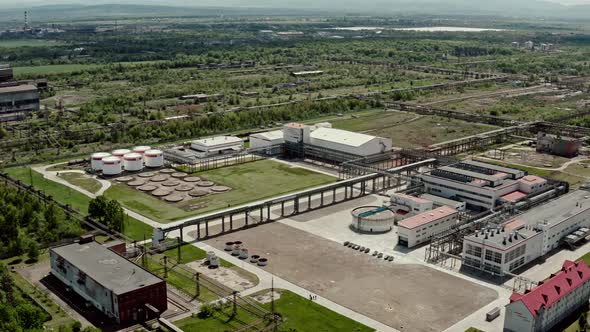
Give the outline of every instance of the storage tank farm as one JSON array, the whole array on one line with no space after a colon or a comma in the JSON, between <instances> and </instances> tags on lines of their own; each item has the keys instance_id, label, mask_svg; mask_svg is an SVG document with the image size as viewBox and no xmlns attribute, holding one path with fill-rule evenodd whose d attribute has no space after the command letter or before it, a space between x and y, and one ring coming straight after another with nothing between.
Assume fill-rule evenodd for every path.
<instances>
[{"instance_id":1,"label":"storage tank farm","mask_svg":"<svg viewBox=\"0 0 590 332\"><path fill-rule=\"evenodd\" d=\"M113 156L109 156L102 159L103 165L102 171L103 175L114 176L112 175L117 175L121 174L123 170L122 166L122 162L121 158Z\"/></svg>"},{"instance_id":2,"label":"storage tank farm","mask_svg":"<svg viewBox=\"0 0 590 332\"><path fill-rule=\"evenodd\" d=\"M163 151L155 149L151 149L153 150L149 150L145 151L144 156L144 160L145 166L149 168L153 168L162 167L164 164L164 160Z\"/></svg>"},{"instance_id":3,"label":"storage tank farm","mask_svg":"<svg viewBox=\"0 0 590 332\"><path fill-rule=\"evenodd\" d=\"M103 170L103 159L111 156L111 154L103 152L98 152L91 155L91 168L94 172L99 171Z\"/></svg>"},{"instance_id":4,"label":"storage tank farm","mask_svg":"<svg viewBox=\"0 0 590 332\"><path fill-rule=\"evenodd\" d=\"M133 151L134 152L139 153L143 155L146 151L151 150L151 147L149 146L137 146L132 149Z\"/></svg>"},{"instance_id":5,"label":"storage tank farm","mask_svg":"<svg viewBox=\"0 0 590 332\"><path fill-rule=\"evenodd\" d=\"M133 151L130 150L128 149L117 149L113 151L112 152L112 156L113 156L121 158L126 154L127 154Z\"/></svg>"},{"instance_id":6,"label":"storage tank farm","mask_svg":"<svg viewBox=\"0 0 590 332\"><path fill-rule=\"evenodd\" d=\"M142 154L135 152L128 152L130 153L126 153L123 157L123 166L125 170L125 171L134 172L142 170L144 166L144 159Z\"/></svg>"}]
</instances>

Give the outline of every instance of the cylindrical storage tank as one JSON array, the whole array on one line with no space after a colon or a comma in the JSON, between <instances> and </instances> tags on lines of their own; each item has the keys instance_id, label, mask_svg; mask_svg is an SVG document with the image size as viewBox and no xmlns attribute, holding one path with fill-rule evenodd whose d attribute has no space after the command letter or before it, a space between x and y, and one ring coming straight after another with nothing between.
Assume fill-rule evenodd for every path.
<instances>
[{"instance_id":1,"label":"cylindrical storage tank","mask_svg":"<svg viewBox=\"0 0 590 332\"><path fill-rule=\"evenodd\" d=\"M207 261L211 261L212 258L215 258L216 254L212 251L208 251L207 254Z\"/></svg>"},{"instance_id":2,"label":"cylindrical storage tank","mask_svg":"<svg viewBox=\"0 0 590 332\"><path fill-rule=\"evenodd\" d=\"M219 258L217 256L213 256L209 261L209 267L214 268L215 268L219 267L220 263L219 262Z\"/></svg>"},{"instance_id":3,"label":"cylindrical storage tank","mask_svg":"<svg viewBox=\"0 0 590 332\"><path fill-rule=\"evenodd\" d=\"M107 157L112 156L108 153L103 152L99 152L91 155L91 166L92 170L97 171L99 171L103 169L103 159Z\"/></svg>"},{"instance_id":4,"label":"cylindrical storage tank","mask_svg":"<svg viewBox=\"0 0 590 332\"><path fill-rule=\"evenodd\" d=\"M226 242L225 245L225 249L223 250L228 251L232 251L233 249L234 242Z\"/></svg>"},{"instance_id":5,"label":"cylindrical storage tank","mask_svg":"<svg viewBox=\"0 0 590 332\"><path fill-rule=\"evenodd\" d=\"M149 146L137 146L133 148L133 152L139 153L143 155L146 151L151 150L151 147Z\"/></svg>"},{"instance_id":6,"label":"cylindrical storage tank","mask_svg":"<svg viewBox=\"0 0 590 332\"><path fill-rule=\"evenodd\" d=\"M241 244L234 244L233 250L232 253L233 256L239 256L241 253L242 247L241 249Z\"/></svg>"},{"instance_id":7,"label":"cylindrical storage tank","mask_svg":"<svg viewBox=\"0 0 590 332\"><path fill-rule=\"evenodd\" d=\"M143 169L143 155L140 154L135 152L131 152L124 155L123 160L123 166L126 171L139 171Z\"/></svg>"},{"instance_id":8,"label":"cylindrical storage tank","mask_svg":"<svg viewBox=\"0 0 590 332\"><path fill-rule=\"evenodd\" d=\"M258 255L252 255L250 259L250 262L253 263L257 263L259 258L261 257Z\"/></svg>"},{"instance_id":9,"label":"cylindrical storage tank","mask_svg":"<svg viewBox=\"0 0 590 332\"><path fill-rule=\"evenodd\" d=\"M147 150L144 154L144 158L145 166L148 167L162 167L164 164L164 160L163 151L159 150Z\"/></svg>"},{"instance_id":10,"label":"cylindrical storage tank","mask_svg":"<svg viewBox=\"0 0 590 332\"><path fill-rule=\"evenodd\" d=\"M257 265L260 266L266 266L268 263L268 259L266 258L259 258Z\"/></svg>"},{"instance_id":11,"label":"cylindrical storage tank","mask_svg":"<svg viewBox=\"0 0 590 332\"><path fill-rule=\"evenodd\" d=\"M247 259L249 256L248 249L243 248L240 253L239 258L242 259Z\"/></svg>"},{"instance_id":12,"label":"cylindrical storage tank","mask_svg":"<svg viewBox=\"0 0 590 332\"><path fill-rule=\"evenodd\" d=\"M102 163L103 161L103 170L102 168L103 175L118 175L122 173L122 162L121 158L112 156L104 158L103 157Z\"/></svg>"},{"instance_id":13,"label":"cylindrical storage tank","mask_svg":"<svg viewBox=\"0 0 590 332\"><path fill-rule=\"evenodd\" d=\"M366 206L357 208L352 211L352 221L350 225L353 230L363 233L382 233L389 232L393 227L395 219L395 213L386 206Z\"/></svg>"},{"instance_id":14,"label":"cylindrical storage tank","mask_svg":"<svg viewBox=\"0 0 590 332\"><path fill-rule=\"evenodd\" d=\"M131 150L127 149L117 149L112 151L112 156L119 157L121 158L126 154L131 152Z\"/></svg>"}]
</instances>

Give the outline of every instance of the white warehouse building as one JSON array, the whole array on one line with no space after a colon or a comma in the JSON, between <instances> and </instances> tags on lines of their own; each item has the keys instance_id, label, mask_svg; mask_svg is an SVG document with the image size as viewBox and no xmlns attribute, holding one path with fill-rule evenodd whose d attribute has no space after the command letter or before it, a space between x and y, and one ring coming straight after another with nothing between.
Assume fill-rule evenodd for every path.
<instances>
[{"instance_id":1,"label":"white warehouse building","mask_svg":"<svg viewBox=\"0 0 590 332\"><path fill-rule=\"evenodd\" d=\"M499 228L480 231L464 238L463 255L463 264L467 266L502 276L507 272L511 272L532 261L547 254L552 250L557 249L565 238L572 234L590 226L590 199L588 199L588 191L578 190L521 214L503 224Z\"/></svg>"},{"instance_id":2,"label":"white warehouse building","mask_svg":"<svg viewBox=\"0 0 590 332\"><path fill-rule=\"evenodd\" d=\"M310 132L309 144L357 156L368 156L382 153L392 148L392 141L389 139L358 133L332 128L319 128Z\"/></svg>"},{"instance_id":3,"label":"white warehouse building","mask_svg":"<svg viewBox=\"0 0 590 332\"><path fill-rule=\"evenodd\" d=\"M283 130L277 130L273 131L266 132L253 134L249 136L250 145L250 149L256 149L254 150L264 149L268 149L274 146L276 146L284 143L284 137ZM272 152L268 151L270 153Z\"/></svg>"},{"instance_id":4,"label":"white warehouse building","mask_svg":"<svg viewBox=\"0 0 590 332\"><path fill-rule=\"evenodd\" d=\"M243 150L244 146L243 140L241 138L233 136L218 136L216 137L207 138L196 140L191 142L191 149L195 150L198 153L199 157L203 157L210 156L218 154L222 154L230 152L237 152Z\"/></svg>"},{"instance_id":5,"label":"white warehouse building","mask_svg":"<svg viewBox=\"0 0 590 332\"><path fill-rule=\"evenodd\" d=\"M410 248L429 241L433 235L450 228L457 223L458 217L458 211L447 206L442 206L442 207L413 216L403 220L398 223L398 244Z\"/></svg>"}]
</instances>

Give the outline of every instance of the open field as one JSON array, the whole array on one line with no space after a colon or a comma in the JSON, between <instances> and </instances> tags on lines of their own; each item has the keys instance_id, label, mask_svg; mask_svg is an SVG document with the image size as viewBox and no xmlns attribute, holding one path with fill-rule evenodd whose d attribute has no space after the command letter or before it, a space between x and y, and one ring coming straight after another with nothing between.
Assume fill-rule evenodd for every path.
<instances>
[{"instance_id":1,"label":"open field","mask_svg":"<svg viewBox=\"0 0 590 332\"><path fill-rule=\"evenodd\" d=\"M87 214L90 198L79 192L63 185L46 179L40 174L27 167L17 167L4 170L11 176L29 185L33 184L37 189L41 190L50 195L56 200L64 204L68 204L82 213ZM152 227L126 215L125 218L124 234L135 240L144 240L144 234L147 238L151 237L153 231Z\"/></svg>"},{"instance_id":2,"label":"open field","mask_svg":"<svg viewBox=\"0 0 590 332\"><path fill-rule=\"evenodd\" d=\"M96 193L101 188L101 184L96 180L92 178L88 175L79 173L62 173L58 176L60 177L68 182L73 184L86 190L91 193Z\"/></svg>"},{"instance_id":3,"label":"open field","mask_svg":"<svg viewBox=\"0 0 590 332\"><path fill-rule=\"evenodd\" d=\"M213 170L195 173L193 175L216 183L231 188L229 192L208 195L200 198L191 199L178 203L169 203L131 188L124 184L114 184L104 193L107 197L118 200L124 206L159 222L168 222L220 209L243 204L307 188L335 182L336 178L271 160L262 160L254 162L230 166ZM200 206L196 209L191 209L191 206Z\"/></svg>"},{"instance_id":4,"label":"open field","mask_svg":"<svg viewBox=\"0 0 590 332\"><path fill-rule=\"evenodd\" d=\"M293 331L337 331L358 332L373 331L373 330L344 316L338 314L326 308L298 295L286 290L274 290L280 292L280 298L276 299L274 304L276 312L280 313L284 319L284 323L279 326L278 331L282 332ZM221 332L242 327L244 323L252 323L256 321L254 317L246 311L239 307L237 316L231 317L231 307L218 311L214 311L213 316L205 319L194 317L190 317L174 323L187 332L207 331L214 332ZM260 304L269 311L270 303Z\"/></svg>"},{"instance_id":5,"label":"open field","mask_svg":"<svg viewBox=\"0 0 590 332\"><path fill-rule=\"evenodd\" d=\"M50 65L40 66L18 67L14 67L14 76L33 74L45 75L54 74L60 74L76 72L82 70L89 69L93 69L98 67L98 65L90 64L65 64L61 65Z\"/></svg>"},{"instance_id":6,"label":"open field","mask_svg":"<svg viewBox=\"0 0 590 332\"><path fill-rule=\"evenodd\" d=\"M343 120L337 120L332 122L334 128L363 132L368 134L391 138L395 147L421 147L449 140L477 134L498 128L490 125L470 123L463 121L431 116L419 116L409 113L389 111L351 119Z\"/></svg>"},{"instance_id":7,"label":"open field","mask_svg":"<svg viewBox=\"0 0 590 332\"><path fill-rule=\"evenodd\" d=\"M211 245L222 250L225 242L239 238L251 252L265 253L264 257L269 258L269 269L275 274L317 294L397 329L412 331L439 331L443 330L497 297L497 292L422 265L406 264L399 264L376 259L369 255L350 250L339 243L278 223L273 223L206 241ZM349 220L342 220L343 227L347 227Z\"/></svg>"},{"instance_id":8,"label":"open field","mask_svg":"<svg viewBox=\"0 0 590 332\"><path fill-rule=\"evenodd\" d=\"M26 39L16 39L14 40L0 40L0 48L9 48L32 47L58 46L64 45L64 43L56 41L48 40Z\"/></svg>"}]
</instances>

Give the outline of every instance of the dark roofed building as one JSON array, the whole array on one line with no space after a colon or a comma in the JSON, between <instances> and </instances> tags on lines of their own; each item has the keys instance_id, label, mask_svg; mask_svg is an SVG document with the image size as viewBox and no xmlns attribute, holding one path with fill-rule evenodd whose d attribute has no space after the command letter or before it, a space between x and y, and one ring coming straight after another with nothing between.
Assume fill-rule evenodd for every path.
<instances>
[{"instance_id":1,"label":"dark roofed building","mask_svg":"<svg viewBox=\"0 0 590 332\"><path fill-rule=\"evenodd\" d=\"M40 105L39 94L37 87L29 84L23 84L25 85L20 85L0 87L0 121L8 121L23 119L27 113L37 110L39 110Z\"/></svg>"},{"instance_id":2,"label":"dark roofed building","mask_svg":"<svg viewBox=\"0 0 590 332\"><path fill-rule=\"evenodd\" d=\"M166 282L163 280L104 246L94 241L82 242L57 247L50 250L51 273L75 292L99 310L119 323L141 322L158 316L167 309Z\"/></svg>"}]
</instances>

